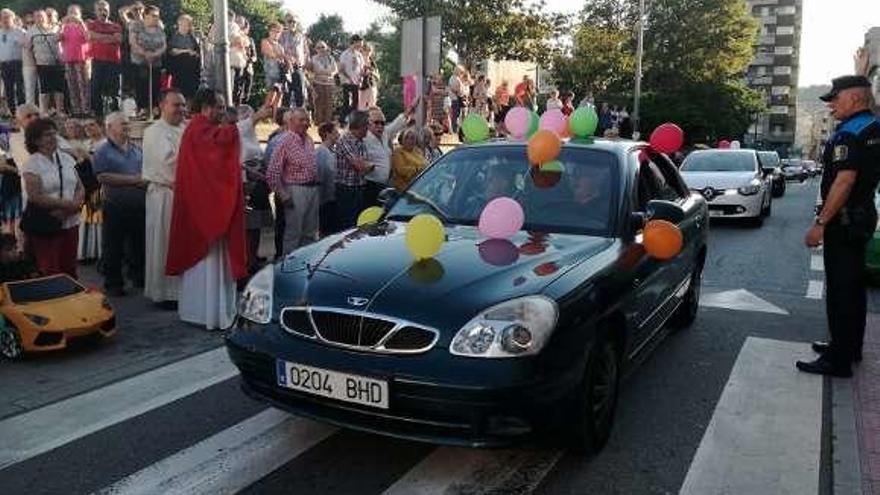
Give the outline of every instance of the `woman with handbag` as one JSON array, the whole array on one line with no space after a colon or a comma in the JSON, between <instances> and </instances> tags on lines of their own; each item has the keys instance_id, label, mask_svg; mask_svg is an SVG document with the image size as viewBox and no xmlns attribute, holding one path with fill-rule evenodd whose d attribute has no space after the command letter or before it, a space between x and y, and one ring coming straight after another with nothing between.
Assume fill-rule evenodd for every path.
<instances>
[{"instance_id":1,"label":"woman with handbag","mask_svg":"<svg viewBox=\"0 0 880 495\"><path fill-rule=\"evenodd\" d=\"M25 144L31 156L22 168L22 174L24 181L25 207L20 226L26 237L26 249L33 257L40 272L45 275L64 273L76 278L79 216L84 202L84 188L78 177L74 158L58 150L57 126L49 119L41 118L28 126L25 131Z\"/></svg>"}]
</instances>

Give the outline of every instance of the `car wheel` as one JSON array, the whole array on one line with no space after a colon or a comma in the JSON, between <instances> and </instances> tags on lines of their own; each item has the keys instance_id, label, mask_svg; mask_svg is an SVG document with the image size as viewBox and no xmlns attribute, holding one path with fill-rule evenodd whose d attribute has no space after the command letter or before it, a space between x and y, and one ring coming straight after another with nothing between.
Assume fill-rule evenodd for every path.
<instances>
[{"instance_id":1,"label":"car wheel","mask_svg":"<svg viewBox=\"0 0 880 495\"><path fill-rule=\"evenodd\" d=\"M670 319L670 323L673 328L681 329L689 327L695 320L699 309L699 303L701 292L701 288L703 265L701 260L691 274L690 285L682 301Z\"/></svg>"},{"instance_id":2,"label":"car wheel","mask_svg":"<svg viewBox=\"0 0 880 495\"><path fill-rule=\"evenodd\" d=\"M618 394L620 371L620 357L612 341L600 336L597 342L590 352L583 379L576 394L574 418L569 436L569 443L574 450L585 454L596 453L602 449L607 442L613 426Z\"/></svg>"},{"instance_id":3,"label":"car wheel","mask_svg":"<svg viewBox=\"0 0 880 495\"><path fill-rule=\"evenodd\" d=\"M17 359L22 356L23 350L19 333L15 327L7 323L3 328L0 328L0 357L11 360Z\"/></svg>"}]
</instances>

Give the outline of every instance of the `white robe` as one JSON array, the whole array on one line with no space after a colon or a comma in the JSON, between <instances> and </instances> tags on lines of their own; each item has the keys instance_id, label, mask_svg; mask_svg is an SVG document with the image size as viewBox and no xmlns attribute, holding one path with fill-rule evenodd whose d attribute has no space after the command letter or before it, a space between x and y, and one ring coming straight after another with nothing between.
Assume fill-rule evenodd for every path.
<instances>
[{"instance_id":1,"label":"white robe","mask_svg":"<svg viewBox=\"0 0 880 495\"><path fill-rule=\"evenodd\" d=\"M203 326L209 330L226 329L232 326L236 313L236 283L231 270L226 239L224 238L213 245L205 257L182 275L178 308L180 319L186 322Z\"/></svg>"},{"instance_id":2,"label":"white robe","mask_svg":"<svg viewBox=\"0 0 880 495\"><path fill-rule=\"evenodd\" d=\"M172 126L160 119L145 130L143 141L144 158L142 175L149 183L146 195L145 244L145 296L155 302L174 301L178 300L180 277L165 276L165 271L169 240L174 191L173 191L177 158L184 125Z\"/></svg>"}]
</instances>

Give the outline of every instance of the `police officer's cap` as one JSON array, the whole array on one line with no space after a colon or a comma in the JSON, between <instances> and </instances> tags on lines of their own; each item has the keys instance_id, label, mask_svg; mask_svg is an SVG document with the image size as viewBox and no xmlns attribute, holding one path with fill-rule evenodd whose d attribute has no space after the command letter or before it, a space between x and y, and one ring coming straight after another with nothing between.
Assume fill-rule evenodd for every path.
<instances>
[{"instance_id":1,"label":"police officer's cap","mask_svg":"<svg viewBox=\"0 0 880 495\"><path fill-rule=\"evenodd\" d=\"M846 89L864 87L869 88L871 85L868 79L863 76L848 75L836 78L832 80L832 87L829 92L819 97L823 101L828 102L832 100L842 91Z\"/></svg>"}]
</instances>

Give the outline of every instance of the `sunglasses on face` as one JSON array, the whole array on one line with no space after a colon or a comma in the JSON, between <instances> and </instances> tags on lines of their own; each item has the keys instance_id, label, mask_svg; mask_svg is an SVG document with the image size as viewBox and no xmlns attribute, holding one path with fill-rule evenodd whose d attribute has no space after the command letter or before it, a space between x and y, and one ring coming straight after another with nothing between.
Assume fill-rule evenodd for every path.
<instances>
[{"instance_id":1,"label":"sunglasses on face","mask_svg":"<svg viewBox=\"0 0 880 495\"><path fill-rule=\"evenodd\" d=\"M386 123L386 121L384 120L376 120L371 122L375 125L385 125Z\"/></svg>"}]
</instances>

